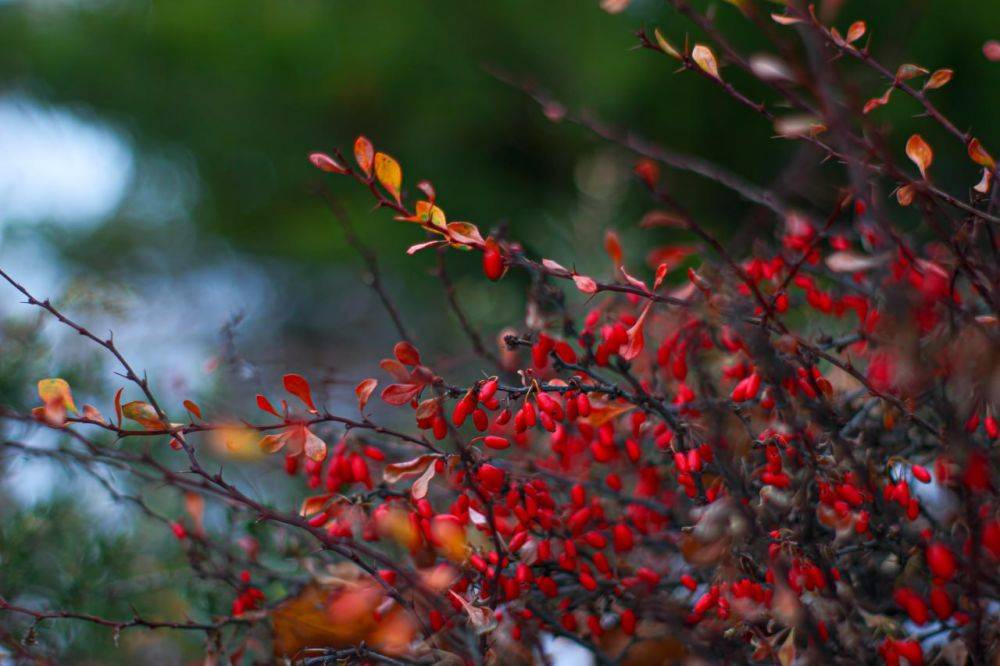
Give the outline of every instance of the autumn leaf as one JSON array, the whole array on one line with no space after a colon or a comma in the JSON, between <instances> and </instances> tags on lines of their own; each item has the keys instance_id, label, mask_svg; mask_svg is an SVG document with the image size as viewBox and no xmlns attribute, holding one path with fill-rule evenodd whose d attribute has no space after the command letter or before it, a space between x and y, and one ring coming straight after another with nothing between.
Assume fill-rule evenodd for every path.
<instances>
[{"instance_id":1,"label":"autumn leaf","mask_svg":"<svg viewBox=\"0 0 1000 666\"><path fill-rule=\"evenodd\" d=\"M899 188L896 192L896 197L899 204L905 207L909 206L913 202L916 192L915 185L909 184Z\"/></svg>"},{"instance_id":2,"label":"autumn leaf","mask_svg":"<svg viewBox=\"0 0 1000 666\"><path fill-rule=\"evenodd\" d=\"M917 165L922 177L926 178L926 172L933 162L933 152L930 147L919 134L914 134L908 140L905 148L907 157Z\"/></svg>"},{"instance_id":3,"label":"autumn leaf","mask_svg":"<svg viewBox=\"0 0 1000 666\"><path fill-rule=\"evenodd\" d=\"M63 407L75 413L78 411L74 403L70 387L66 380L59 378L47 378L39 381L37 385L39 396L46 405L53 403L57 403Z\"/></svg>"},{"instance_id":4,"label":"autumn leaf","mask_svg":"<svg viewBox=\"0 0 1000 666\"><path fill-rule=\"evenodd\" d=\"M614 263L615 267L618 268L622 265L623 253L619 237L614 230L610 229L606 231L604 239L604 248L607 253Z\"/></svg>"},{"instance_id":5,"label":"autumn leaf","mask_svg":"<svg viewBox=\"0 0 1000 666\"><path fill-rule=\"evenodd\" d=\"M714 78L721 81L715 56L708 46L700 44L696 44L692 50L691 56L695 63L704 71Z\"/></svg>"},{"instance_id":6,"label":"autumn leaf","mask_svg":"<svg viewBox=\"0 0 1000 666\"><path fill-rule=\"evenodd\" d=\"M467 557L468 544L465 529L456 517L450 514L441 514L434 517L431 522L431 534L435 548L446 557L455 562L463 562Z\"/></svg>"},{"instance_id":7,"label":"autumn leaf","mask_svg":"<svg viewBox=\"0 0 1000 666\"><path fill-rule=\"evenodd\" d=\"M826 258L826 264L829 269L835 272L847 272L854 273L869 270L885 263L888 258L888 255L874 256L863 255L848 251L841 251L833 253Z\"/></svg>"},{"instance_id":8,"label":"autumn leaf","mask_svg":"<svg viewBox=\"0 0 1000 666\"><path fill-rule=\"evenodd\" d=\"M881 97L869 99L863 107L863 114L867 114L876 108L886 105L890 100L891 94L894 88L890 86Z\"/></svg>"},{"instance_id":9,"label":"autumn leaf","mask_svg":"<svg viewBox=\"0 0 1000 666\"><path fill-rule=\"evenodd\" d=\"M424 388L422 384L404 383L396 383L388 386L381 392L381 397L383 401L391 405L398 406L406 404L418 396Z\"/></svg>"},{"instance_id":10,"label":"autumn leaf","mask_svg":"<svg viewBox=\"0 0 1000 666\"><path fill-rule=\"evenodd\" d=\"M141 401L132 401L122 405L122 412L125 417L141 425L149 430L156 430L161 429L165 426L160 419L155 409L151 404Z\"/></svg>"},{"instance_id":11,"label":"autumn leaf","mask_svg":"<svg viewBox=\"0 0 1000 666\"><path fill-rule=\"evenodd\" d=\"M802 19L792 16L785 15L781 14L773 13L771 15L772 20L777 23L785 26L797 24L802 22Z\"/></svg>"},{"instance_id":12,"label":"autumn leaf","mask_svg":"<svg viewBox=\"0 0 1000 666\"><path fill-rule=\"evenodd\" d=\"M359 135L354 144L354 155L358 164L369 179L372 175L372 170L374 159L374 146L364 135Z\"/></svg>"},{"instance_id":13,"label":"autumn leaf","mask_svg":"<svg viewBox=\"0 0 1000 666\"><path fill-rule=\"evenodd\" d=\"M923 87L923 90L936 89L940 88L950 82L954 74L952 69L937 69L929 78Z\"/></svg>"},{"instance_id":14,"label":"autumn leaf","mask_svg":"<svg viewBox=\"0 0 1000 666\"><path fill-rule=\"evenodd\" d=\"M468 617L470 624L475 630L477 634L483 634L491 632L498 626L498 622L492 609L472 605L461 596L453 591L449 592L460 604Z\"/></svg>"},{"instance_id":15,"label":"autumn leaf","mask_svg":"<svg viewBox=\"0 0 1000 666\"><path fill-rule=\"evenodd\" d=\"M592 278L578 274L574 274L572 278L577 288L582 292L588 294L593 294L597 292L598 288L596 283Z\"/></svg>"},{"instance_id":16,"label":"autumn leaf","mask_svg":"<svg viewBox=\"0 0 1000 666\"><path fill-rule=\"evenodd\" d=\"M283 380L284 386L287 391L298 398L308 407L310 412L315 414L319 412L314 405L309 384L301 375L291 373L284 375Z\"/></svg>"},{"instance_id":17,"label":"autumn leaf","mask_svg":"<svg viewBox=\"0 0 1000 666\"><path fill-rule=\"evenodd\" d=\"M344 174L348 173L347 168L342 165L334 158L324 153L318 152L314 152L309 155L309 159L312 164L321 170L327 172L340 174Z\"/></svg>"},{"instance_id":18,"label":"autumn leaf","mask_svg":"<svg viewBox=\"0 0 1000 666\"><path fill-rule=\"evenodd\" d=\"M420 355L417 349L410 343L405 341L401 341L396 344L393 349L393 353L399 362L405 365L414 366L419 365L421 361Z\"/></svg>"},{"instance_id":19,"label":"autumn leaf","mask_svg":"<svg viewBox=\"0 0 1000 666\"><path fill-rule=\"evenodd\" d=\"M666 40L658 28L654 29L655 38L660 49L665 53L677 59L681 59L682 57L681 53L671 44Z\"/></svg>"},{"instance_id":20,"label":"autumn leaf","mask_svg":"<svg viewBox=\"0 0 1000 666\"><path fill-rule=\"evenodd\" d=\"M257 394L256 401L258 408L275 416L280 418L281 416L267 398L261 394Z\"/></svg>"},{"instance_id":21,"label":"autumn leaf","mask_svg":"<svg viewBox=\"0 0 1000 666\"><path fill-rule=\"evenodd\" d=\"M197 404L190 400L184 400L183 405L187 411L188 411L199 420L203 418L200 408Z\"/></svg>"},{"instance_id":22,"label":"autumn leaf","mask_svg":"<svg viewBox=\"0 0 1000 666\"><path fill-rule=\"evenodd\" d=\"M642 351L644 347L644 339L643 328L645 321L653 302L651 300L645 307L637 320L628 330L628 341L625 349L618 353L624 359L630 361L637 357Z\"/></svg>"},{"instance_id":23,"label":"autumn leaf","mask_svg":"<svg viewBox=\"0 0 1000 666\"><path fill-rule=\"evenodd\" d=\"M865 33L867 28L865 22L859 20L852 23L847 32L845 41L849 44L854 42L861 38Z\"/></svg>"},{"instance_id":24,"label":"autumn leaf","mask_svg":"<svg viewBox=\"0 0 1000 666\"><path fill-rule=\"evenodd\" d=\"M378 385L378 380L374 378L370 378L363 380L356 386L355 391L358 401L358 405L359 411L363 413L372 393Z\"/></svg>"},{"instance_id":25,"label":"autumn leaf","mask_svg":"<svg viewBox=\"0 0 1000 666\"><path fill-rule=\"evenodd\" d=\"M396 160L390 156L381 152L377 152L374 157L374 168L375 174L379 182L389 193L395 200L397 204L401 204L401 199L400 194L402 179L402 174L400 166Z\"/></svg>"},{"instance_id":26,"label":"autumn leaf","mask_svg":"<svg viewBox=\"0 0 1000 666\"><path fill-rule=\"evenodd\" d=\"M975 163L990 169L994 169L996 165L994 159L983 147L978 138L974 138L969 141L968 148L968 155Z\"/></svg>"},{"instance_id":27,"label":"autumn leaf","mask_svg":"<svg viewBox=\"0 0 1000 666\"><path fill-rule=\"evenodd\" d=\"M927 69L915 64L906 63L899 66L895 77L897 81L905 81L930 73Z\"/></svg>"}]
</instances>

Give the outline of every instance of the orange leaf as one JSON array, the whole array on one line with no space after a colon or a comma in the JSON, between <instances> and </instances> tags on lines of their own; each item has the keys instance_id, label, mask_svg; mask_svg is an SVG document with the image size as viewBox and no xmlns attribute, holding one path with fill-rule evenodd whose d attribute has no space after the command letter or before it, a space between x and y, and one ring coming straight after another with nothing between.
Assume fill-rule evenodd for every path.
<instances>
[{"instance_id":1,"label":"orange leaf","mask_svg":"<svg viewBox=\"0 0 1000 666\"><path fill-rule=\"evenodd\" d=\"M696 44L692 50L691 57L700 68L711 76L721 81L715 56L708 46L700 44Z\"/></svg>"},{"instance_id":2,"label":"orange leaf","mask_svg":"<svg viewBox=\"0 0 1000 666\"><path fill-rule=\"evenodd\" d=\"M314 405L309 384L301 375L290 373L283 376L284 386L287 391L301 400L308 407L310 412L315 414L318 411Z\"/></svg>"},{"instance_id":3,"label":"orange leaf","mask_svg":"<svg viewBox=\"0 0 1000 666\"><path fill-rule=\"evenodd\" d=\"M867 114L874 109L885 105L889 102L893 88L889 87L881 97L869 99L864 106L863 110L863 114Z\"/></svg>"},{"instance_id":4,"label":"orange leaf","mask_svg":"<svg viewBox=\"0 0 1000 666\"><path fill-rule=\"evenodd\" d=\"M607 253L614 263L617 269L622 265L622 260L623 254L621 244L617 233L610 229L606 231L604 242L604 248Z\"/></svg>"},{"instance_id":5,"label":"orange leaf","mask_svg":"<svg viewBox=\"0 0 1000 666\"><path fill-rule=\"evenodd\" d=\"M977 138L972 138L968 145L968 153L970 158L976 163L990 169L994 169L996 165L994 159L983 147L981 143Z\"/></svg>"},{"instance_id":6,"label":"orange leaf","mask_svg":"<svg viewBox=\"0 0 1000 666\"><path fill-rule=\"evenodd\" d=\"M359 411L363 413L371 395L377 386L378 382L377 379L369 378L360 382L355 389L355 392L358 399L358 403Z\"/></svg>"},{"instance_id":7,"label":"orange leaf","mask_svg":"<svg viewBox=\"0 0 1000 666\"><path fill-rule=\"evenodd\" d=\"M400 192L402 180L402 174L400 166L396 160L390 156L381 152L377 152L374 157L374 171L379 182L390 194L396 200L397 204L401 204Z\"/></svg>"},{"instance_id":8,"label":"orange leaf","mask_svg":"<svg viewBox=\"0 0 1000 666\"><path fill-rule=\"evenodd\" d=\"M205 532L204 527L204 513L205 505L203 496L194 492L189 491L184 493L184 506L194 525L194 531L196 535L203 536Z\"/></svg>"},{"instance_id":9,"label":"orange leaf","mask_svg":"<svg viewBox=\"0 0 1000 666\"><path fill-rule=\"evenodd\" d=\"M354 146L354 154L357 162L366 175L370 178L372 174L372 168L374 160L374 146L365 136L361 135L357 137Z\"/></svg>"},{"instance_id":10,"label":"orange leaf","mask_svg":"<svg viewBox=\"0 0 1000 666\"><path fill-rule=\"evenodd\" d=\"M846 43L852 43L860 38L866 33L866 23L863 21L855 21L848 29L846 37Z\"/></svg>"},{"instance_id":11,"label":"orange leaf","mask_svg":"<svg viewBox=\"0 0 1000 666\"><path fill-rule=\"evenodd\" d=\"M933 162L933 152L930 147L919 134L913 134L907 142L905 150L908 158L918 166L922 176L926 179L926 172Z\"/></svg>"},{"instance_id":12,"label":"orange leaf","mask_svg":"<svg viewBox=\"0 0 1000 666\"><path fill-rule=\"evenodd\" d=\"M197 404L190 400L184 400L183 405L188 411L198 419L203 419L202 414L200 408Z\"/></svg>"},{"instance_id":13,"label":"orange leaf","mask_svg":"<svg viewBox=\"0 0 1000 666\"><path fill-rule=\"evenodd\" d=\"M913 202L916 192L914 185L909 184L899 188L896 193L897 200L900 205L905 207L910 205Z\"/></svg>"},{"instance_id":14,"label":"orange leaf","mask_svg":"<svg viewBox=\"0 0 1000 666\"><path fill-rule=\"evenodd\" d=\"M949 82L953 77L954 73L952 69L937 69L929 78L923 87L924 90L941 88Z\"/></svg>"}]
</instances>

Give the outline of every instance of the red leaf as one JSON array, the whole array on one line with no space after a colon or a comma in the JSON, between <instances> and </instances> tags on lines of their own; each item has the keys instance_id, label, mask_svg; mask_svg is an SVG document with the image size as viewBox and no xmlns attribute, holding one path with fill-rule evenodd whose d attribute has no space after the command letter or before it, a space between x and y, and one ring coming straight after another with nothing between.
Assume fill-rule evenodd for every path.
<instances>
[{"instance_id":1,"label":"red leaf","mask_svg":"<svg viewBox=\"0 0 1000 666\"><path fill-rule=\"evenodd\" d=\"M382 391L381 396L386 403L397 406L404 405L417 397L423 388L421 384L393 384L388 386Z\"/></svg>"},{"instance_id":2,"label":"red leaf","mask_svg":"<svg viewBox=\"0 0 1000 666\"><path fill-rule=\"evenodd\" d=\"M267 412L271 413L275 416L280 418L281 416L266 397L261 394L257 394L256 399L257 404L260 409Z\"/></svg>"},{"instance_id":3,"label":"red leaf","mask_svg":"<svg viewBox=\"0 0 1000 666\"><path fill-rule=\"evenodd\" d=\"M420 364L421 360L418 350L409 342L401 341L394 346L394 354L399 361L405 365L415 366Z\"/></svg>"},{"instance_id":4,"label":"red leaf","mask_svg":"<svg viewBox=\"0 0 1000 666\"><path fill-rule=\"evenodd\" d=\"M310 412L317 413L317 409L314 405L309 384L301 375L290 373L283 377L284 386L287 391L301 400L308 407Z\"/></svg>"},{"instance_id":5,"label":"red leaf","mask_svg":"<svg viewBox=\"0 0 1000 666\"><path fill-rule=\"evenodd\" d=\"M361 135L357 137L354 146L354 151L355 159L366 175L371 178L374 160L374 148L372 143L365 136Z\"/></svg>"},{"instance_id":6,"label":"red leaf","mask_svg":"<svg viewBox=\"0 0 1000 666\"><path fill-rule=\"evenodd\" d=\"M643 329L644 323L652 305L652 301L650 301L643 310L639 318L628 331L628 343L625 349L620 352L620 356L626 360L631 360L638 356L642 351L644 347L644 340Z\"/></svg>"}]
</instances>

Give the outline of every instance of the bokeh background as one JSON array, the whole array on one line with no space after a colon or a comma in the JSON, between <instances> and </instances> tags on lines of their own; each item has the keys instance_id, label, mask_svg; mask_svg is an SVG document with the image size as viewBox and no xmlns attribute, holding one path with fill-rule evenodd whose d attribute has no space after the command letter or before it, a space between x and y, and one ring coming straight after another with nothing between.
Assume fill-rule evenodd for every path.
<instances>
[{"instance_id":1,"label":"bokeh background","mask_svg":"<svg viewBox=\"0 0 1000 666\"><path fill-rule=\"evenodd\" d=\"M639 234L635 223L650 206L630 179L631 156L569 123L551 123L525 95L495 80L484 68L497 67L539 83L573 108L585 107L676 150L702 154L763 185L796 172L836 168L774 136L772 128L694 75L675 75L668 59L634 49L636 28L659 26L676 44L702 35L661 0L635 0L623 14L609 15L593 0L470 2L466 0L241 0L0 0L0 265L40 296L48 296L95 331L113 330L124 352L148 373L172 410L190 396L211 412L246 413L255 392L276 392L283 371L307 374L333 404L352 405L351 389L397 341L390 322L363 281L364 268L313 188L326 182L365 241L377 249L384 279L424 352L459 374L475 375L475 364L431 272L435 257L403 254L419 235L371 207L371 198L350 182L319 173L305 159L310 150L346 149L360 132L402 162L405 188L430 178L450 218L471 220L486 230L503 224L532 251L601 275L609 269L600 245L606 228L622 233L631 265L640 265L656 234ZM181 593L175 580L190 578L182 558L151 565L170 545L160 527L139 525L90 481L71 470L4 456L0 487L0 595L110 613L128 613L128 603L178 613L200 605L223 613L226 602L195 585ZM956 69L955 80L934 98L960 126L975 127L986 145L999 144L1000 65L983 58L981 44L1000 35L1000 5L992 0L865 0L819 4L842 30L855 19L866 19L880 60ZM99 352L22 304L15 290L0 284L0 403L24 410L35 402L34 381L50 375L69 378L79 399L107 411L120 380ZM452 253L447 257L461 300L489 342L503 326L523 322L525 281L516 275L485 289L475 257ZM668 171L670 187L696 215L726 238L767 234L775 222L709 182ZM897 153L910 130L920 129L944 163L959 153L900 96L872 117L896 128ZM696 1L747 54L766 48L750 22L730 3ZM109 658L109 638L86 629L51 628L49 635L83 660ZM166 663L197 654L197 646L175 637L130 639L155 642ZM281 499L280 473L236 469L263 495ZM848 70L858 99L878 96L886 86L863 69ZM962 191L976 174L970 165L964 172L934 172L942 183ZM722 73L760 100L767 95L730 67ZM792 192L821 202L833 192ZM26 434L8 426L4 438ZM764 15L779 5L759 2Z\"/></svg>"}]
</instances>

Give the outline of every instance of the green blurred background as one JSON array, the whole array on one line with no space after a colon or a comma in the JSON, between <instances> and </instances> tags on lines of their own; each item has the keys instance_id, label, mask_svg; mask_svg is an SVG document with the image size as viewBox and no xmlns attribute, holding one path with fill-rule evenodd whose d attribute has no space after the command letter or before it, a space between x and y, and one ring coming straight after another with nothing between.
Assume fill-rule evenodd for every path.
<instances>
[{"instance_id":1,"label":"green blurred background","mask_svg":"<svg viewBox=\"0 0 1000 666\"><path fill-rule=\"evenodd\" d=\"M363 239L378 249L388 286L422 347L435 359L449 358L456 374L476 375L466 341L457 335L428 256L407 257L402 251L421 236L383 211L371 212L371 198L348 180L318 173L305 158L312 150L348 149L360 132L402 163L405 189L430 178L450 218L474 221L485 231L503 223L534 252L600 275L609 271L600 243L608 227L622 232L630 265L638 267L659 234L637 234L636 221L651 206L630 180L631 157L568 123L549 123L532 101L486 74L484 64L534 80L574 108L584 107L669 147L714 160L764 186L788 168L838 175L838 167L773 136L773 128L698 77L674 73L669 59L633 49L635 29L659 27L675 44L704 37L661 0L635 0L624 14L608 15L592 0L429 1L15 0L0 5L0 263L42 296L51 296L95 330L114 328L123 348L173 401L195 396L207 410L246 411L254 391L275 391L279 373L298 369L322 386L334 404L350 405L351 387L372 370L398 336L361 280L362 266L312 187L324 181L349 212ZM57 481L78 476L8 460L0 551L0 595L33 595L69 606L128 613L124 599L102 597L101 569L132 570L142 560L120 554L162 552L162 531L121 526L114 511L93 519L89 503L67 500ZM876 55L891 66L904 62L956 69L955 80L933 98L962 127L974 127L986 145L999 144L1000 65L982 57L982 42L1000 36L1000 4L992 0L868 0L822 5L842 31L855 19L867 20ZM117 380L96 352L19 304L14 290L1 287L0 403L23 408L34 404L33 383L39 376L67 376L80 398L108 411ZM769 235L775 221L719 187L686 174L667 172L671 192L724 237ZM464 304L489 341L501 327L524 321L523 278L512 275L497 287L484 290L475 257L452 253L447 257ZM915 104L899 95L872 118L895 127L889 143L899 156L908 132L921 131L938 153L938 181L960 193L978 178L975 170L937 127L918 117ZM748 55L767 48L753 25L731 4L696 1ZM880 95L886 85L851 62L844 69L858 101ZM104 660L106 647L87 632L62 636L83 657ZM788 195L803 205L821 205L836 194L832 189L795 191ZM730 66L721 72L756 100L772 98ZM94 537L93 520L117 528ZM68 592L54 573L70 571ZM757 2L765 16L780 5ZM45 543L44 567L33 553Z\"/></svg>"}]
</instances>

